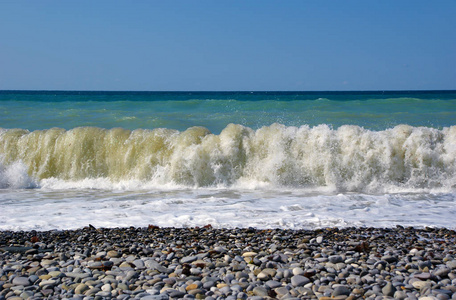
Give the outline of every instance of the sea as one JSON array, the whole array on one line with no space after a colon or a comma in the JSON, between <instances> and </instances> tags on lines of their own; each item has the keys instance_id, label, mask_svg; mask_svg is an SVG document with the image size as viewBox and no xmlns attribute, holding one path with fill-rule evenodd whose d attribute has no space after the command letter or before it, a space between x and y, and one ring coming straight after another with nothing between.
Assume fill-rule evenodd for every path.
<instances>
[{"instance_id":1,"label":"sea","mask_svg":"<svg viewBox=\"0 0 456 300\"><path fill-rule=\"evenodd\" d=\"M76 229L91 225L97 227L141 227L152 225L163 227L190 227L210 225L216 228L252 227L257 228L308 229L330 227L386 227L403 226L456 228L456 91L364 91L342 92L142 92L92 91L0 91L0 230L53 230Z\"/></svg>"}]
</instances>

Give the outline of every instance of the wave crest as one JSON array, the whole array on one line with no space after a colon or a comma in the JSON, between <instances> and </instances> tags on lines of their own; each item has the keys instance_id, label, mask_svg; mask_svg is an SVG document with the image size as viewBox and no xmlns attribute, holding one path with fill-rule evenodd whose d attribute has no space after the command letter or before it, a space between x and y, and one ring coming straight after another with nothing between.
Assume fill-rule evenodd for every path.
<instances>
[{"instance_id":1,"label":"wave crest","mask_svg":"<svg viewBox=\"0 0 456 300\"><path fill-rule=\"evenodd\" d=\"M0 153L2 160L0 167L0 187L32 187L34 180L41 182L53 180L71 182L98 179L104 179L117 185L121 182L141 182L150 187L168 186L172 184L187 187L227 187L234 186L251 187L266 186L273 187L316 188L326 187L339 192L367 192L372 193L406 189L437 189L452 190L456 185L456 125L441 130L425 127L415 127L404 125L381 131L370 131L358 126L346 125L333 129L327 125L292 127L276 124L255 130L241 125L230 124L218 135L211 134L207 128L193 127L181 132L169 129L142 130L138 129L133 131L117 128L109 130L95 127L81 127L66 131L58 128L30 132L20 129L0 129Z\"/></svg>"}]
</instances>

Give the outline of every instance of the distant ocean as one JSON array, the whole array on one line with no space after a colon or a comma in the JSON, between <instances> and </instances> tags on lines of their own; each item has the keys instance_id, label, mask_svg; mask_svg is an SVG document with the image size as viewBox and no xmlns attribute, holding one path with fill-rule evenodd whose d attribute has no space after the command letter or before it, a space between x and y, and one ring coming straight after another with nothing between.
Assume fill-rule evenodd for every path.
<instances>
[{"instance_id":1,"label":"distant ocean","mask_svg":"<svg viewBox=\"0 0 456 300\"><path fill-rule=\"evenodd\" d=\"M398 225L456 228L456 91L334 92L85 92L63 91L0 91L0 230L24 230L75 229L91 224L97 227L146 226L150 224L167 227L195 226L276 228L307 229L332 226L387 227Z\"/></svg>"}]
</instances>

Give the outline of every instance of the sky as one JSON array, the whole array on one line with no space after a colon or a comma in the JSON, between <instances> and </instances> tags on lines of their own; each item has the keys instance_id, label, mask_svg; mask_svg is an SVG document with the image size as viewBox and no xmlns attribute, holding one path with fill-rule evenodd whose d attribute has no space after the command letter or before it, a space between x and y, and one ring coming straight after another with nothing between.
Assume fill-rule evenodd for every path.
<instances>
[{"instance_id":1,"label":"sky","mask_svg":"<svg viewBox=\"0 0 456 300\"><path fill-rule=\"evenodd\" d=\"M135 91L307 91L352 90L435 90L456 89L456 0L403 0L361 1L289 0L285 1L251 0L239 1L235 0L105 1L47 1L1 0L0 5L0 90L112 90Z\"/></svg>"}]
</instances>

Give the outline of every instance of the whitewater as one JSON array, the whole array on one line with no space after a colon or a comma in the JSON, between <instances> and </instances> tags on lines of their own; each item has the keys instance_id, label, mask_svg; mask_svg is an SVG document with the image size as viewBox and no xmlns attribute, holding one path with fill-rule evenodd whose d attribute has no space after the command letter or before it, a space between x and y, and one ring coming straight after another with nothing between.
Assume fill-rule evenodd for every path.
<instances>
[{"instance_id":1,"label":"whitewater","mask_svg":"<svg viewBox=\"0 0 456 300\"><path fill-rule=\"evenodd\" d=\"M148 226L203 226L209 224L215 227L300 228L363 226L388 227L397 225L410 226L441 226L455 229L456 192L456 92L362 93L186 93L38 92L2 92L0 96L0 106L3 112L0 116L0 229L26 230L75 229L91 224L98 227ZM33 107L33 114L25 112L28 107Z\"/></svg>"}]
</instances>

